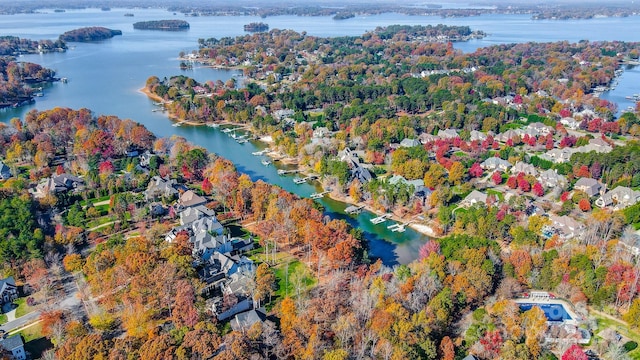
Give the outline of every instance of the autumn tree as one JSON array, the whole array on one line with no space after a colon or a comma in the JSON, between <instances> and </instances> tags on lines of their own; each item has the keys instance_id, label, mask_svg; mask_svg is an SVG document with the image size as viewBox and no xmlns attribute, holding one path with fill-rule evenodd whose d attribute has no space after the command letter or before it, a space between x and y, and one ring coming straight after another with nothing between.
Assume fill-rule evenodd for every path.
<instances>
[{"instance_id":1,"label":"autumn tree","mask_svg":"<svg viewBox=\"0 0 640 360\"><path fill-rule=\"evenodd\" d=\"M253 298L258 304L263 300L270 296L274 294L275 281L275 277L272 271L266 263L262 263L256 268L255 283L256 283Z\"/></svg>"},{"instance_id":2,"label":"autumn tree","mask_svg":"<svg viewBox=\"0 0 640 360\"><path fill-rule=\"evenodd\" d=\"M456 161L450 166L448 174L449 174L448 179L450 183L457 185L459 185L466 175L464 165L461 163Z\"/></svg>"},{"instance_id":3,"label":"autumn tree","mask_svg":"<svg viewBox=\"0 0 640 360\"><path fill-rule=\"evenodd\" d=\"M588 357L584 352L579 345L575 344L574 344L566 350L563 354L561 358L561 360L588 360Z\"/></svg>"}]
</instances>

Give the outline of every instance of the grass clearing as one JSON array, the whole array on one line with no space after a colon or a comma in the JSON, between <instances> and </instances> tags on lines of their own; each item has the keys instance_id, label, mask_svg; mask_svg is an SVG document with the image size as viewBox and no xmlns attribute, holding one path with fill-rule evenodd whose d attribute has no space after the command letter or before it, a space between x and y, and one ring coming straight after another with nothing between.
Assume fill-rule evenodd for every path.
<instances>
[{"instance_id":1,"label":"grass clearing","mask_svg":"<svg viewBox=\"0 0 640 360\"><path fill-rule=\"evenodd\" d=\"M598 332L599 332L607 328L611 328L615 330L627 338L640 344L640 333L633 331L626 325L621 322L608 318L595 314L592 315L597 319L598 327ZM640 347L628 353L630 358L636 360L640 360Z\"/></svg>"},{"instance_id":2,"label":"grass clearing","mask_svg":"<svg viewBox=\"0 0 640 360\"><path fill-rule=\"evenodd\" d=\"M7 315L5 314L0 314L0 324L5 324L8 320Z\"/></svg>"},{"instance_id":3,"label":"grass clearing","mask_svg":"<svg viewBox=\"0 0 640 360\"><path fill-rule=\"evenodd\" d=\"M17 319L18 318L27 314L35 310L32 307L28 306L26 302L26 297L22 297L14 301L15 304L18 305L15 315Z\"/></svg>"},{"instance_id":4,"label":"grass clearing","mask_svg":"<svg viewBox=\"0 0 640 360\"><path fill-rule=\"evenodd\" d=\"M305 264L297 260L293 260L288 263L281 263L276 266L274 270L278 287L276 294L276 298L283 298L286 296L296 297L299 293L304 292L315 285L317 281Z\"/></svg>"}]
</instances>

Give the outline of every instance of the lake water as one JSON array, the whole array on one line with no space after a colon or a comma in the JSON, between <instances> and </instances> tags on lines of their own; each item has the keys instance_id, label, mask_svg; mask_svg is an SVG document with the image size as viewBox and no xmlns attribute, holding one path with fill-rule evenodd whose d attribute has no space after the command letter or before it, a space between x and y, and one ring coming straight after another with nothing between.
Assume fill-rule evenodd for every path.
<instances>
[{"instance_id":1,"label":"lake water","mask_svg":"<svg viewBox=\"0 0 640 360\"><path fill-rule=\"evenodd\" d=\"M180 70L177 56L181 51L189 52L197 48L197 39L204 38L244 35L243 24L258 21L267 22L271 28L287 28L318 36L359 35L376 27L394 24L423 25L431 24L468 25L474 30L483 30L489 34L487 38L454 44L457 48L469 52L481 47L504 43L566 40L574 42L584 39L637 41L640 30L640 22L637 17L560 21L532 21L528 15L488 15L464 18L442 18L430 16L410 16L398 14L386 14L336 21L329 17L276 16L263 19L256 17L187 17L156 9L135 10L115 9L105 12L95 8L55 13L51 11L36 14L0 15L0 33L34 39L55 39L63 32L84 26L101 26L121 30L124 34L99 43L69 43L73 48L66 52L23 56L19 60L34 62L57 71L57 76L69 78L68 84L56 83L44 88L44 97L36 98L36 104L0 111L0 121L6 122L14 117L20 117L33 108L44 110L58 106L74 108L89 108L97 114L111 114L140 122L159 136L180 135L192 142L233 161L241 172L249 174L254 180L262 179L302 196L308 196L319 189L309 184L295 185L290 177L279 177L274 166L265 167L252 153L265 145L249 143L240 145L216 129L201 127L172 127L165 114L151 111L157 107L140 90L149 76L167 77L180 74L190 76L201 82L218 80L226 81L237 72L199 67L189 70ZM374 215L365 212L355 217L344 216L345 203L322 199L328 215L335 218L343 218L364 231L370 246L370 255L382 258L387 265L410 262L417 257L419 248L428 238L410 229L401 234L388 231L385 224L373 225L368 220ZM132 23L139 21L169 19L186 19L190 24L190 30L182 32L172 32L133 30ZM635 69L624 74L616 91L604 95L615 101L633 93L640 93L640 89L633 89L640 81L640 73ZM135 17L123 17L126 12L133 12Z\"/></svg>"}]
</instances>

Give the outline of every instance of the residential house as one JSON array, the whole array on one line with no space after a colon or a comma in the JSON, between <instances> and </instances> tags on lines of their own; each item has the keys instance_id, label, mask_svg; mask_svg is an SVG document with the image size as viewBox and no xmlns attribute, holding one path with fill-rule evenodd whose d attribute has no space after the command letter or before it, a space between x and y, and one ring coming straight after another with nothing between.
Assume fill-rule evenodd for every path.
<instances>
[{"instance_id":1,"label":"residential house","mask_svg":"<svg viewBox=\"0 0 640 360\"><path fill-rule=\"evenodd\" d=\"M400 143L400 147L410 148L411 147L420 146L421 144L419 140L415 139L411 139L405 138L407 139L403 139Z\"/></svg>"},{"instance_id":2,"label":"residential house","mask_svg":"<svg viewBox=\"0 0 640 360\"><path fill-rule=\"evenodd\" d=\"M227 236L214 234L207 232L199 232L189 239L193 246L193 256L204 261L208 261L215 253L221 255L226 253L230 253L232 249L232 245Z\"/></svg>"},{"instance_id":3,"label":"residential house","mask_svg":"<svg viewBox=\"0 0 640 360\"><path fill-rule=\"evenodd\" d=\"M163 205L159 203L153 203L149 204L149 211L150 215L154 218L159 217L165 215L167 211Z\"/></svg>"},{"instance_id":4,"label":"residential house","mask_svg":"<svg viewBox=\"0 0 640 360\"><path fill-rule=\"evenodd\" d=\"M444 139L454 139L458 137L459 137L459 135L455 129L447 129L443 130L439 130L437 134L438 137Z\"/></svg>"},{"instance_id":5,"label":"residential house","mask_svg":"<svg viewBox=\"0 0 640 360\"><path fill-rule=\"evenodd\" d=\"M494 140L504 143L508 142L508 141L517 137L521 137L521 132L511 129L506 131L495 136Z\"/></svg>"},{"instance_id":6,"label":"residential house","mask_svg":"<svg viewBox=\"0 0 640 360\"><path fill-rule=\"evenodd\" d=\"M346 162L351 166L359 166L359 159L356 153L349 148L348 147L338 152L338 157L341 161Z\"/></svg>"},{"instance_id":7,"label":"residential house","mask_svg":"<svg viewBox=\"0 0 640 360\"><path fill-rule=\"evenodd\" d=\"M606 207L611 207L615 210L620 210L633 205L640 201L640 191L635 191L627 187L622 186L618 186L612 190L602 195L596 200L595 204L601 208Z\"/></svg>"},{"instance_id":8,"label":"residential house","mask_svg":"<svg viewBox=\"0 0 640 360\"><path fill-rule=\"evenodd\" d=\"M207 208L203 205L199 205L194 207L189 207L179 213L180 223L181 225L185 225L206 217L215 217L215 211Z\"/></svg>"},{"instance_id":9,"label":"residential house","mask_svg":"<svg viewBox=\"0 0 640 360\"><path fill-rule=\"evenodd\" d=\"M475 355L470 354L468 355L464 358L461 360L477 360L479 359L474 356Z\"/></svg>"},{"instance_id":10,"label":"residential house","mask_svg":"<svg viewBox=\"0 0 640 360\"><path fill-rule=\"evenodd\" d=\"M178 201L178 205L185 208L191 207L195 207L200 205L204 205L207 201L204 197L197 195L193 190L188 190L183 193L180 197Z\"/></svg>"},{"instance_id":11,"label":"residential house","mask_svg":"<svg viewBox=\"0 0 640 360\"><path fill-rule=\"evenodd\" d=\"M557 188L555 187L565 188L567 185L567 178L562 175L557 173L557 170L552 170L550 169L540 173L538 179L542 185L548 188Z\"/></svg>"},{"instance_id":12,"label":"residential house","mask_svg":"<svg viewBox=\"0 0 640 360\"><path fill-rule=\"evenodd\" d=\"M498 157L490 157L480 164L483 169L492 171L499 170L503 172L506 172L512 166L509 162Z\"/></svg>"},{"instance_id":13,"label":"residential house","mask_svg":"<svg viewBox=\"0 0 640 360\"><path fill-rule=\"evenodd\" d=\"M635 256L640 256L640 236L634 234L632 240L627 242L623 241L620 241L619 244L623 247L631 254Z\"/></svg>"},{"instance_id":14,"label":"residential house","mask_svg":"<svg viewBox=\"0 0 640 360\"><path fill-rule=\"evenodd\" d=\"M288 117L290 117L294 115L294 110L286 109L280 109L273 112L273 117L279 121L281 121Z\"/></svg>"},{"instance_id":15,"label":"residential house","mask_svg":"<svg viewBox=\"0 0 640 360\"><path fill-rule=\"evenodd\" d=\"M331 133L328 128L324 127L319 127L313 130L313 135L311 135L315 138L323 138L329 136Z\"/></svg>"},{"instance_id":16,"label":"residential house","mask_svg":"<svg viewBox=\"0 0 640 360\"><path fill-rule=\"evenodd\" d=\"M245 331L251 328L255 324L259 322L263 324L266 320L266 313L263 308L259 308L235 315L235 318L231 322L231 328L235 331Z\"/></svg>"},{"instance_id":17,"label":"residential house","mask_svg":"<svg viewBox=\"0 0 640 360\"><path fill-rule=\"evenodd\" d=\"M488 195L479 191L475 190L474 190L466 196L460 203L460 206L463 207L467 208L477 204L485 204L486 206L486 200L487 202Z\"/></svg>"},{"instance_id":18,"label":"residential house","mask_svg":"<svg viewBox=\"0 0 640 360\"><path fill-rule=\"evenodd\" d=\"M545 136L549 134L553 133L553 128L549 126L543 125L545 124L538 122L537 122L529 124L525 129L525 134L526 133L529 133L530 136L534 134L536 135L534 136ZM527 132L526 130L528 130L531 132Z\"/></svg>"},{"instance_id":19,"label":"residential house","mask_svg":"<svg viewBox=\"0 0 640 360\"><path fill-rule=\"evenodd\" d=\"M24 340L20 334L16 334L14 335L0 338L0 347L4 349L8 353L10 353L10 359L17 360L23 360L27 359L26 353L24 347Z\"/></svg>"},{"instance_id":20,"label":"residential house","mask_svg":"<svg viewBox=\"0 0 640 360\"><path fill-rule=\"evenodd\" d=\"M564 163L569 161L571 156L575 151L569 148L564 148L562 149L557 148L550 150L539 157L541 158L550 161L554 163Z\"/></svg>"},{"instance_id":21,"label":"residential house","mask_svg":"<svg viewBox=\"0 0 640 360\"><path fill-rule=\"evenodd\" d=\"M0 180L5 180L11 177L12 175L10 169L7 165L0 161Z\"/></svg>"},{"instance_id":22,"label":"residential house","mask_svg":"<svg viewBox=\"0 0 640 360\"><path fill-rule=\"evenodd\" d=\"M472 130L470 133L470 141L484 141L486 138L487 140L487 135L484 133L476 130Z\"/></svg>"},{"instance_id":23,"label":"residential house","mask_svg":"<svg viewBox=\"0 0 640 360\"><path fill-rule=\"evenodd\" d=\"M18 293L14 278L11 276L4 279L0 280L0 298L1 306L4 307L4 305L10 303L14 301L18 298Z\"/></svg>"},{"instance_id":24,"label":"residential house","mask_svg":"<svg viewBox=\"0 0 640 360\"><path fill-rule=\"evenodd\" d=\"M351 179L356 179L362 184L363 184L372 180L373 176L370 171L366 168L360 165L356 166L351 169Z\"/></svg>"},{"instance_id":25,"label":"residential house","mask_svg":"<svg viewBox=\"0 0 640 360\"><path fill-rule=\"evenodd\" d=\"M571 117L565 117L560 120L560 123L564 126L572 130L575 130L579 128L581 122Z\"/></svg>"},{"instance_id":26,"label":"residential house","mask_svg":"<svg viewBox=\"0 0 640 360\"><path fill-rule=\"evenodd\" d=\"M439 139L439 137L432 135L428 133L422 132L418 137L419 141L423 144L426 144L435 141Z\"/></svg>"},{"instance_id":27,"label":"residential house","mask_svg":"<svg viewBox=\"0 0 640 360\"><path fill-rule=\"evenodd\" d=\"M156 155L154 155L147 150L142 154L139 157L139 165L146 168L147 167L151 164L150 163L151 159Z\"/></svg>"},{"instance_id":28,"label":"residential house","mask_svg":"<svg viewBox=\"0 0 640 360\"><path fill-rule=\"evenodd\" d=\"M35 198L43 198L50 194L60 193L75 189L79 189L84 182L81 178L68 174L60 174L41 180L35 188L28 190Z\"/></svg>"},{"instance_id":29,"label":"residential house","mask_svg":"<svg viewBox=\"0 0 640 360\"><path fill-rule=\"evenodd\" d=\"M173 187L177 185L177 183L174 179L170 179L166 180L159 176L155 176L149 181L147 189L144 192L146 200L151 201L158 198L172 198L178 194L178 191Z\"/></svg>"},{"instance_id":30,"label":"residential house","mask_svg":"<svg viewBox=\"0 0 640 360\"><path fill-rule=\"evenodd\" d=\"M237 314L245 312L251 310L253 305L250 299L246 298L238 302L229 309L223 312L219 312L220 305L214 303L214 305L212 308L213 312L217 314L218 321L225 321Z\"/></svg>"},{"instance_id":31,"label":"residential house","mask_svg":"<svg viewBox=\"0 0 640 360\"><path fill-rule=\"evenodd\" d=\"M511 169L511 173L515 175L522 173L526 175L530 175L535 176L537 175L537 171L536 169L533 165L518 161Z\"/></svg>"},{"instance_id":32,"label":"residential house","mask_svg":"<svg viewBox=\"0 0 640 360\"><path fill-rule=\"evenodd\" d=\"M575 190L579 190L584 192L590 197L594 196L600 193L602 186L597 180L590 178L585 178L581 178L575 183L574 188Z\"/></svg>"},{"instance_id":33,"label":"residential house","mask_svg":"<svg viewBox=\"0 0 640 360\"><path fill-rule=\"evenodd\" d=\"M583 234L585 230L585 226L583 224L568 216L557 216L552 214L548 216L550 218L552 227L556 229L559 233L561 237L565 239L569 239L577 237Z\"/></svg>"}]
</instances>

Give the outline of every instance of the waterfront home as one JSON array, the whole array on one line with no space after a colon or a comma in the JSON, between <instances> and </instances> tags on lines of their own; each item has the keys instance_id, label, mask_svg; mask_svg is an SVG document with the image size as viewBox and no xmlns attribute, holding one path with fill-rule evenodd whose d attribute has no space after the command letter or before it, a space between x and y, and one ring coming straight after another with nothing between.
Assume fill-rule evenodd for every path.
<instances>
[{"instance_id":1,"label":"waterfront home","mask_svg":"<svg viewBox=\"0 0 640 360\"><path fill-rule=\"evenodd\" d=\"M442 139L453 139L459 137L459 136L458 132L454 129L447 129L443 130L439 130L437 134L438 137Z\"/></svg>"},{"instance_id":2,"label":"waterfront home","mask_svg":"<svg viewBox=\"0 0 640 360\"><path fill-rule=\"evenodd\" d=\"M590 178L585 178L581 178L575 183L574 188L575 190L579 190L584 192L590 197L594 196L600 193L602 186L597 180Z\"/></svg>"},{"instance_id":3,"label":"waterfront home","mask_svg":"<svg viewBox=\"0 0 640 360\"><path fill-rule=\"evenodd\" d=\"M567 179L562 175L557 173L557 170L549 169L539 174L538 178L539 182L544 186L548 188L565 188L567 185Z\"/></svg>"},{"instance_id":4,"label":"waterfront home","mask_svg":"<svg viewBox=\"0 0 640 360\"><path fill-rule=\"evenodd\" d=\"M411 147L420 146L421 144L419 140L415 139L411 139L405 138L407 139L403 139L400 143L400 147L410 148Z\"/></svg>"},{"instance_id":5,"label":"waterfront home","mask_svg":"<svg viewBox=\"0 0 640 360\"><path fill-rule=\"evenodd\" d=\"M178 205L183 208L194 207L201 205L203 205L208 201L203 197L198 195L192 190L188 190L183 193L180 197L178 201Z\"/></svg>"},{"instance_id":6,"label":"waterfront home","mask_svg":"<svg viewBox=\"0 0 640 360\"><path fill-rule=\"evenodd\" d=\"M568 216L557 216L550 213L549 218L551 221L553 228L557 230L560 235L563 239L570 239L579 236L583 234L585 230L585 226L583 224Z\"/></svg>"},{"instance_id":7,"label":"waterfront home","mask_svg":"<svg viewBox=\"0 0 640 360\"><path fill-rule=\"evenodd\" d=\"M0 305L4 311L5 305L9 304L14 301L18 298L17 286L16 286L14 278L10 276L1 280L0 281Z\"/></svg>"},{"instance_id":8,"label":"waterfront home","mask_svg":"<svg viewBox=\"0 0 640 360\"><path fill-rule=\"evenodd\" d=\"M147 150L139 156L139 164L140 166L145 168L149 166L150 164L151 159L155 156Z\"/></svg>"},{"instance_id":9,"label":"waterfront home","mask_svg":"<svg viewBox=\"0 0 640 360\"><path fill-rule=\"evenodd\" d=\"M602 208L606 207L610 207L614 210L620 210L633 205L640 201L640 191L636 191L624 186L618 186L612 190L602 195L596 200L595 204Z\"/></svg>"},{"instance_id":10,"label":"waterfront home","mask_svg":"<svg viewBox=\"0 0 640 360\"><path fill-rule=\"evenodd\" d=\"M165 179L159 176L154 176L149 182L147 188L144 192L145 198L148 202L159 198L163 198L170 199L179 194L175 187L178 183L173 179Z\"/></svg>"},{"instance_id":11,"label":"waterfront home","mask_svg":"<svg viewBox=\"0 0 640 360\"><path fill-rule=\"evenodd\" d=\"M359 166L354 166L350 171L350 176L351 180L357 179L361 184L367 183L373 179L373 176L369 170L361 165L357 165Z\"/></svg>"},{"instance_id":12,"label":"waterfront home","mask_svg":"<svg viewBox=\"0 0 640 360\"><path fill-rule=\"evenodd\" d=\"M499 170L503 172L506 172L512 166L509 162L498 157L490 157L480 164L483 169L491 171Z\"/></svg>"},{"instance_id":13,"label":"waterfront home","mask_svg":"<svg viewBox=\"0 0 640 360\"><path fill-rule=\"evenodd\" d=\"M24 347L24 342L22 337L19 333L14 335L0 338L0 348L4 349L4 353L10 357L7 358L14 360L23 360L28 359Z\"/></svg>"},{"instance_id":14,"label":"waterfront home","mask_svg":"<svg viewBox=\"0 0 640 360\"><path fill-rule=\"evenodd\" d=\"M511 169L511 173L514 175L519 175L517 174L523 173L526 175L530 175L535 176L537 175L537 171L533 165L518 161Z\"/></svg>"},{"instance_id":15,"label":"waterfront home","mask_svg":"<svg viewBox=\"0 0 640 360\"><path fill-rule=\"evenodd\" d=\"M294 110L288 109L280 109L273 112L273 117L279 121L281 121L285 119L294 115L295 114Z\"/></svg>"},{"instance_id":16,"label":"waterfront home","mask_svg":"<svg viewBox=\"0 0 640 360\"><path fill-rule=\"evenodd\" d=\"M466 196L460 203L460 206L463 207L468 208L476 204L486 204L487 199L488 195L479 191L475 190L474 190Z\"/></svg>"},{"instance_id":17,"label":"waterfront home","mask_svg":"<svg viewBox=\"0 0 640 360\"><path fill-rule=\"evenodd\" d=\"M5 180L11 177L12 175L9 167L1 161L0 162L0 180Z\"/></svg>"}]
</instances>

